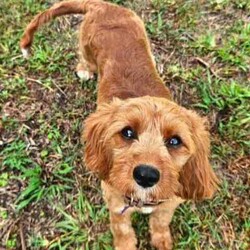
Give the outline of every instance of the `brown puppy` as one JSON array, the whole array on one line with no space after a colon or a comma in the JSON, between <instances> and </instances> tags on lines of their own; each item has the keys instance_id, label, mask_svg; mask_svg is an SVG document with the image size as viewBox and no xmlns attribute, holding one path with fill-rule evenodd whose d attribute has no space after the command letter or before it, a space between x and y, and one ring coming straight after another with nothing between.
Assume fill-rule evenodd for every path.
<instances>
[{"instance_id":1,"label":"brown puppy","mask_svg":"<svg viewBox=\"0 0 250 250\"><path fill-rule=\"evenodd\" d=\"M172 243L169 225L175 209L183 200L192 199L196 200L212 197L217 185L217 179L208 161L209 153L209 134L204 126L205 120L193 112L179 106L170 100L169 90L165 87L156 70L144 26L141 20L134 12L116 5L97 0L86 0L84 1L67 1L56 4L51 8L36 16L26 29L21 42L22 51L26 57L32 42L34 33L38 27L54 17L67 14L80 13L85 14L80 30L80 62L77 68L78 75L86 80L90 78L94 72L98 72L98 107L96 112L87 118L83 137L85 142L85 162L87 167L100 176L105 199L109 208L111 225L116 250L136 250L136 238L130 222L130 216L132 212L137 211L144 213L150 213L150 225L152 244L160 250L172 249Z\"/></svg>"}]
</instances>

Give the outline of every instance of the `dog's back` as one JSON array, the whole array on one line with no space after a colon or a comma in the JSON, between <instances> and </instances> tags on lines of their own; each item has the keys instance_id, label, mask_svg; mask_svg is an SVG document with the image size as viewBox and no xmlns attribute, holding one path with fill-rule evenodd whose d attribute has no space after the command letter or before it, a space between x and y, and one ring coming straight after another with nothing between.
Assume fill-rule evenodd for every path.
<instances>
[{"instance_id":1,"label":"dog's back","mask_svg":"<svg viewBox=\"0 0 250 250\"><path fill-rule=\"evenodd\" d=\"M161 97L170 98L169 90L165 86L157 72L147 36L142 20L132 11L123 7L110 3L99 0L73 0L57 3L49 9L37 15L30 23L27 27L21 40L20 44L24 57L28 56L29 49L32 43L34 34L39 27L53 18L64 15L71 14L85 14L80 30L80 54L84 60L80 60L88 62L88 69L94 68L93 72L98 72L99 80L98 102L111 100L114 97L125 98L149 95Z\"/></svg>"},{"instance_id":2,"label":"dog's back","mask_svg":"<svg viewBox=\"0 0 250 250\"><path fill-rule=\"evenodd\" d=\"M23 35L20 42L20 46L25 56L27 55L32 44L35 32L37 31L39 27L55 18L55 17L72 14L86 14L84 25L88 27L89 33L93 34L97 34L100 30L107 31L108 28L111 38L109 42L112 40L116 40L114 36L119 36L119 41L121 38L125 41L127 37L133 33L135 36L139 34L143 34L144 28L143 24L138 16L131 11L125 8L109 3L99 0L72 0L68 1L65 1L55 4L50 8L42 12L36 16L34 18L27 26ZM116 30L116 32L112 34L112 30ZM117 32L117 29L120 29L120 32ZM137 26L139 22L141 25Z\"/></svg>"}]
</instances>

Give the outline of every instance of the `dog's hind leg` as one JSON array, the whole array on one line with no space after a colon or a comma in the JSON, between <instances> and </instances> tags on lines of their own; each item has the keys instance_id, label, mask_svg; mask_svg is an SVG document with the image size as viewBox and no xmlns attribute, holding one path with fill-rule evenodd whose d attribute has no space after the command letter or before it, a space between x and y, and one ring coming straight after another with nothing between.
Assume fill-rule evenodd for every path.
<instances>
[{"instance_id":1,"label":"dog's hind leg","mask_svg":"<svg viewBox=\"0 0 250 250\"><path fill-rule=\"evenodd\" d=\"M90 71L88 66L86 62L82 62L84 61L82 59L81 62L79 62L76 68L76 74L79 78L80 79L84 81L89 81L87 80L93 79L94 75L94 73Z\"/></svg>"},{"instance_id":2,"label":"dog's hind leg","mask_svg":"<svg viewBox=\"0 0 250 250\"><path fill-rule=\"evenodd\" d=\"M94 78L94 73L98 72L97 71L97 67L94 61L92 55L91 57L91 52L86 48L89 46L83 46L80 41L79 60L79 62L76 68L76 74L81 80L86 81L87 81Z\"/></svg>"}]
</instances>

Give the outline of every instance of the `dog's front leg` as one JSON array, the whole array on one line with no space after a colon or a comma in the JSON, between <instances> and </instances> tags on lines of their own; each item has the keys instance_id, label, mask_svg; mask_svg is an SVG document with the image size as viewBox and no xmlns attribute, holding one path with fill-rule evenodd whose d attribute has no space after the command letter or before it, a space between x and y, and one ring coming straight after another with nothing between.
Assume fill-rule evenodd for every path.
<instances>
[{"instance_id":1,"label":"dog's front leg","mask_svg":"<svg viewBox=\"0 0 250 250\"><path fill-rule=\"evenodd\" d=\"M171 250L173 244L170 230L169 225L172 219L175 210L180 204L184 202L183 198L177 197L173 197L175 198L170 199L158 207L150 216L149 222L151 237L151 244L159 250Z\"/></svg>"},{"instance_id":2,"label":"dog's front leg","mask_svg":"<svg viewBox=\"0 0 250 250\"><path fill-rule=\"evenodd\" d=\"M131 208L125 209L126 205L123 198L119 192L103 181L101 184L103 192L103 196L109 209L111 229L113 235L114 241L115 250L136 250L136 246L137 240L131 222L131 216L133 209Z\"/></svg>"},{"instance_id":3,"label":"dog's front leg","mask_svg":"<svg viewBox=\"0 0 250 250\"><path fill-rule=\"evenodd\" d=\"M115 250L127 250L125 249L132 250L136 250L136 244L137 242L134 230L133 229L131 222L130 214L127 210L124 214L121 214L110 211L110 216L111 230L114 238L114 242Z\"/></svg>"},{"instance_id":4,"label":"dog's front leg","mask_svg":"<svg viewBox=\"0 0 250 250\"><path fill-rule=\"evenodd\" d=\"M151 237L151 244L159 250L171 250L172 248L172 239L170 230L169 225L171 221L173 213L169 213L169 211L165 210L160 210L162 211L157 211L153 212L150 216L149 222Z\"/></svg>"}]
</instances>

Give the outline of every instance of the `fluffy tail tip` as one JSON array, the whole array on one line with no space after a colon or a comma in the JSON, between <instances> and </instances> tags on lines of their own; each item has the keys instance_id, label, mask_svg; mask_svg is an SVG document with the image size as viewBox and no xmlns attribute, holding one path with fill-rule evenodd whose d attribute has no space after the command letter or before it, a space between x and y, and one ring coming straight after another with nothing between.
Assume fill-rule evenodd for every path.
<instances>
[{"instance_id":1,"label":"fluffy tail tip","mask_svg":"<svg viewBox=\"0 0 250 250\"><path fill-rule=\"evenodd\" d=\"M29 49L27 48L21 48L21 50L22 54L25 59L29 58L30 52L29 54Z\"/></svg>"}]
</instances>

